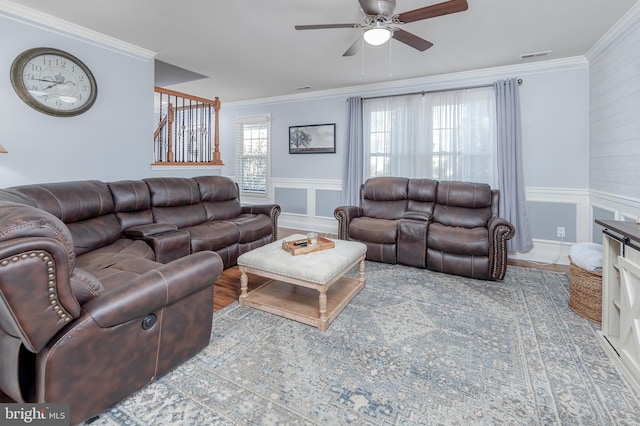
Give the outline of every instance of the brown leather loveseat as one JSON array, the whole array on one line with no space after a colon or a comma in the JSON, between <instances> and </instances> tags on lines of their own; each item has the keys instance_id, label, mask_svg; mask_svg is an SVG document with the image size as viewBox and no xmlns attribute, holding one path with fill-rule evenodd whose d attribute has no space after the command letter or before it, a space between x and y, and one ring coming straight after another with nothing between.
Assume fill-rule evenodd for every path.
<instances>
[{"instance_id":1,"label":"brown leather loveseat","mask_svg":"<svg viewBox=\"0 0 640 426\"><path fill-rule=\"evenodd\" d=\"M360 206L339 206L334 212L339 228L339 238L363 242L367 245L367 259L393 264L397 263L442 272L486 280L503 280L506 271L507 261L506 241L516 234L512 224L500 217L498 212L499 192L491 189L489 185L469 182L439 181L428 179L412 179L400 177L379 177L369 179L362 185L360 193Z\"/></svg>"},{"instance_id":2,"label":"brown leather loveseat","mask_svg":"<svg viewBox=\"0 0 640 426\"><path fill-rule=\"evenodd\" d=\"M161 178L117 182L83 181L29 185L0 190L0 390L17 402L70 403L72 425L101 412L192 357L209 343L213 308L213 285L225 267L234 264L237 255L275 239L279 206L240 206L236 183L223 177Z\"/></svg>"}]
</instances>

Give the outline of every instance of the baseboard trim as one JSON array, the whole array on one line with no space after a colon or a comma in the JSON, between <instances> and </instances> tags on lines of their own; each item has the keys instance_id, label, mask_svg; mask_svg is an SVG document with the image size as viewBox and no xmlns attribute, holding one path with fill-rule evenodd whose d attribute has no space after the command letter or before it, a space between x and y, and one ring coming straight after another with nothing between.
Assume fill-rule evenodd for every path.
<instances>
[{"instance_id":1,"label":"baseboard trim","mask_svg":"<svg viewBox=\"0 0 640 426\"><path fill-rule=\"evenodd\" d=\"M546 265L570 265L569 256L570 250L573 244L567 242L543 240L538 240L534 239L533 242L534 247L531 251L524 253L517 252L509 253L509 258L513 259L540 263Z\"/></svg>"}]
</instances>

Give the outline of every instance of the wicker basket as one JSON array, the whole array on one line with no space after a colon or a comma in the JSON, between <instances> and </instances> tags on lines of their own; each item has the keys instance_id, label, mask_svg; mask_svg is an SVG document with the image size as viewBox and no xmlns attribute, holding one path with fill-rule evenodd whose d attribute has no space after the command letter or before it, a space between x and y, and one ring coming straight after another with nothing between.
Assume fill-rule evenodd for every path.
<instances>
[{"instance_id":1,"label":"wicker basket","mask_svg":"<svg viewBox=\"0 0 640 426\"><path fill-rule=\"evenodd\" d=\"M602 318L602 275L603 274L585 269L573 263L569 256L570 262L569 285L569 307L580 315L590 320L600 323Z\"/></svg>"}]
</instances>

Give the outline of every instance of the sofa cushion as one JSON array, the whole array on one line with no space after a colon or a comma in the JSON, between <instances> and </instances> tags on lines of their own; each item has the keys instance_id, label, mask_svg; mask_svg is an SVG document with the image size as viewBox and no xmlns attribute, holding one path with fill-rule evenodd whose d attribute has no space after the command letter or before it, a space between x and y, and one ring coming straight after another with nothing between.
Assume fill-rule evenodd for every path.
<instances>
[{"instance_id":1,"label":"sofa cushion","mask_svg":"<svg viewBox=\"0 0 640 426\"><path fill-rule=\"evenodd\" d=\"M153 222L153 218L151 210L151 198L149 189L146 183L141 180L122 180L124 181L111 182L107 184L113 196L115 213L120 223L123 230L134 226L149 224Z\"/></svg>"},{"instance_id":2,"label":"sofa cushion","mask_svg":"<svg viewBox=\"0 0 640 426\"><path fill-rule=\"evenodd\" d=\"M83 255L77 255L76 266L94 275L99 279L104 276L110 273L106 270L122 263L126 263L143 259L153 260L155 257L153 250L144 242L140 240L132 240L122 238L107 246L92 251Z\"/></svg>"},{"instance_id":3,"label":"sofa cushion","mask_svg":"<svg viewBox=\"0 0 640 426\"><path fill-rule=\"evenodd\" d=\"M408 183L408 205L407 207L409 212L418 212L423 213L428 217L432 216L435 201L436 201L438 185L438 181L430 179L410 179ZM405 216L409 216L408 212Z\"/></svg>"},{"instance_id":4,"label":"sofa cushion","mask_svg":"<svg viewBox=\"0 0 640 426\"><path fill-rule=\"evenodd\" d=\"M488 222L491 217L491 207L474 209L436 204L434 208L433 221L447 226L468 228L483 227L487 227Z\"/></svg>"},{"instance_id":5,"label":"sofa cushion","mask_svg":"<svg viewBox=\"0 0 640 426\"><path fill-rule=\"evenodd\" d=\"M206 213L202 204L191 204L193 205L188 205L169 207L153 207L152 211L155 223L167 223L175 225L178 228L184 228L201 224L207 222Z\"/></svg>"},{"instance_id":6,"label":"sofa cushion","mask_svg":"<svg viewBox=\"0 0 640 426\"><path fill-rule=\"evenodd\" d=\"M258 240L271 235L273 231L273 226L270 218L261 214L242 214L234 218L227 220L233 223L239 229L239 243L246 243Z\"/></svg>"},{"instance_id":7,"label":"sofa cushion","mask_svg":"<svg viewBox=\"0 0 640 426\"><path fill-rule=\"evenodd\" d=\"M73 237L76 254L82 254L86 252L110 244L120 236L120 226L114 215L114 205L112 196L107 184L99 181L92 180L90 181L79 181L28 185L11 188L15 191L31 199L37 207L52 214L64 222L68 227Z\"/></svg>"},{"instance_id":8,"label":"sofa cushion","mask_svg":"<svg viewBox=\"0 0 640 426\"><path fill-rule=\"evenodd\" d=\"M233 245L238 243L240 236L240 232L237 226L231 222L227 221L211 221L199 225L183 228L190 234L191 240L191 249L192 253L205 250L210 250L214 251L229 246Z\"/></svg>"},{"instance_id":9,"label":"sofa cushion","mask_svg":"<svg viewBox=\"0 0 640 426\"><path fill-rule=\"evenodd\" d=\"M395 244L397 240L398 230L398 225L399 221L395 220L381 219L376 219L368 217L360 217L358 218L354 218L349 225L349 238L360 241L385 244Z\"/></svg>"},{"instance_id":10,"label":"sofa cushion","mask_svg":"<svg viewBox=\"0 0 640 426\"><path fill-rule=\"evenodd\" d=\"M234 218L240 215L242 211L242 207L238 198L233 200L217 201L204 201L201 203L204 208L208 220L221 220Z\"/></svg>"},{"instance_id":11,"label":"sofa cushion","mask_svg":"<svg viewBox=\"0 0 640 426\"><path fill-rule=\"evenodd\" d=\"M468 182L447 181L443 181L439 183L437 194L437 203L444 205L471 208L483 208L490 207L492 202L492 191L488 184Z\"/></svg>"},{"instance_id":12,"label":"sofa cushion","mask_svg":"<svg viewBox=\"0 0 640 426\"><path fill-rule=\"evenodd\" d=\"M153 269L157 269L160 264L152 260L141 258L130 258L128 259L122 259L110 267L99 270L96 274L107 291L113 289L126 285L134 280L139 276Z\"/></svg>"},{"instance_id":13,"label":"sofa cushion","mask_svg":"<svg viewBox=\"0 0 640 426\"><path fill-rule=\"evenodd\" d=\"M449 226L457 226L467 228L486 227L488 222L492 215L492 205L493 195L490 187L486 184L462 182L446 182L444 181L439 183L438 189L437 202L434 208L433 221Z\"/></svg>"},{"instance_id":14,"label":"sofa cushion","mask_svg":"<svg viewBox=\"0 0 640 426\"><path fill-rule=\"evenodd\" d=\"M50 213L57 217L65 223L70 223L112 213L114 212L114 205L110 190L105 183L93 180L82 181L51 183L28 185L10 188L32 200L37 207Z\"/></svg>"},{"instance_id":15,"label":"sofa cushion","mask_svg":"<svg viewBox=\"0 0 640 426\"><path fill-rule=\"evenodd\" d=\"M223 176L199 176L192 179L198 184L201 201L220 201L235 200L239 198L239 194L238 187L235 181Z\"/></svg>"},{"instance_id":16,"label":"sofa cushion","mask_svg":"<svg viewBox=\"0 0 640 426\"><path fill-rule=\"evenodd\" d=\"M194 178L197 183L199 188L201 201L206 211L208 220L219 220L233 218L241 214L242 208L239 197L239 193L237 185L234 181L226 177L220 176L202 176Z\"/></svg>"},{"instance_id":17,"label":"sofa cushion","mask_svg":"<svg viewBox=\"0 0 640 426\"><path fill-rule=\"evenodd\" d=\"M408 179L397 177L381 177L368 179L362 186L362 202L363 216L374 218L389 219L399 219L403 217L407 211L408 199Z\"/></svg>"},{"instance_id":18,"label":"sofa cushion","mask_svg":"<svg viewBox=\"0 0 640 426\"><path fill-rule=\"evenodd\" d=\"M489 241L487 228L482 227L472 228L466 228L446 226L439 223L430 223L427 234L427 248L453 254L457 254L469 256L489 256Z\"/></svg>"},{"instance_id":19,"label":"sofa cushion","mask_svg":"<svg viewBox=\"0 0 640 426\"><path fill-rule=\"evenodd\" d=\"M207 217L204 208L200 202L200 195L198 185L193 179L183 178L149 178L144 180L147 184L150 190L152 210L154 221L174 224L179 228L183 228L207 222Z\"/></svg>"},{"instance_id":20,"label":"sofa cushion","mask_svg":"<svg viewBox=\"0 0 640 426\"><path fill-rule=\"evenodd\" d=\"M107 184L112 194L115 212L132 212L148 210L151 206L151 198L148 185L144 181L138 180L125 180L121 181L111 182Z\"/></svg>"},{"instance_id":21,"label":"sofa cushion","mask_svg":"<svg viewBox=\"0 0 640 426\"><path fill-rule=\"evenodd\" d=\"M76 255L80 255L111 244L119 238L121 233L121 226L115 214L109 214L90 219L66 224L73 238Z\"/></svg>"},{"instance_id":22,"label":"sofa cushion","mask_svg":"<svg viewBox=\"0 0 640 426\"><path fill-rule=\"evenodd\" d=\"M427 251L427 268L430 270L469 277L477 279L491 279L490 270L490 258L486 256L469 256L443 252L429 248Z\"/></svg>"},{"instance_id":23,"label":"sofa cushion","mask_svg":"<svg viewBox=\"0 0 640 426\"><path fill-rule=\"evenodd\" d=\"M165 207L187 205L198 203L200 200L200 195L198 185L193 179L185 178L148 178L143 180L148 184L151 197L151 204L155 207Z\"/></svg>"}]
</instances>

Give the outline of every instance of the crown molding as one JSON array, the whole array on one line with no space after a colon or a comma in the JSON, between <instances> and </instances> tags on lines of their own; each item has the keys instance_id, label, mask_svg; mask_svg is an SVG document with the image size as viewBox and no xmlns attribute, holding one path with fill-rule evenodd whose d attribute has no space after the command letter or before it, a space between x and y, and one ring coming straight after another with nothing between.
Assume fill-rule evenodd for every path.
<instances>
[{"instance_id":1,"label":"crown molding","mask_svg":"<svg viewBox=\"0 0 640 426\"><path fill-rule=\"evenodd\" d=\"M8 0L0 0L0 15L9 19L15 21L68 37L138 59L146 61L152 60L157 53L89 29L70 22L41 12L24 6Z\"/></svg>"},{"instance_id":2,"label":"crown molding","mask_svg":"<svg viewBox=\"0 0 640 426\"><path fill-rule=\"evenodd\" d=\"M640 25L640 2L637 2L626 14L597 41L585 55L589 62L592 63L596 62L600 59L624 37Z\"/></svg>"},{"instance_id":3,"label":"crown molding","mask_svg":"<svg viewBox=\"0 0 640 426\"><path fill-rule=\"evenodd\" d=\"M584 56L577 56L551 60L531 62L524 64L511 65L438 75L368 84L313 92L306 92L302 94L296 94L225 103L225 109L266 104L314 100L342 96L352 96L356 95L365 97L370 95L393 94L409 89L413 90L417 87L421 87L423 91L446 89L454 89L460 87L491 83L496 79L504 78L508 75L520 77L533 74L583 68L588 68L589 63Z\"/></svg>"}]
</instances>

